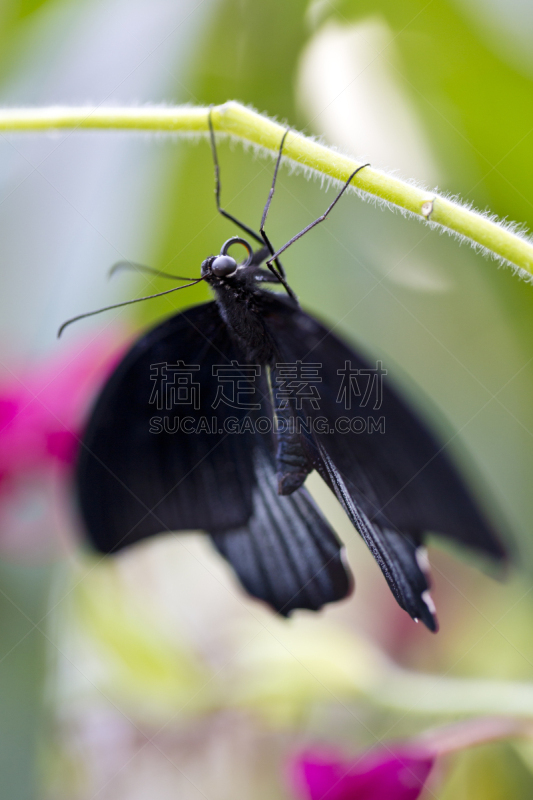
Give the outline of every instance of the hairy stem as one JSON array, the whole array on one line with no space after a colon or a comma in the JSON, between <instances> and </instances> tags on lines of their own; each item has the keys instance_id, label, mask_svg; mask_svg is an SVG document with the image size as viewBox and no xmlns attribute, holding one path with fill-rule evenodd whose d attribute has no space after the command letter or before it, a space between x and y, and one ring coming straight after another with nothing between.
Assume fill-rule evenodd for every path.
<instances>
[{"instance_id":1,"label":"hairy stem","mask_svg":"<svg viewBox=\"0 0 533 800\"><path fill-rule=\"evenodd\" d=\"M355 176L352 183L357 189L388 202L468 240L474 246L478 246L529 274L533 274L533 243L499 223L446 198L416 187L393 176L371 167L366 167ZM0 109L0 131L43 131L61 129L86 129L127 130L184 133L208 133L208 107L146 107L137 108L105 107L65 107L14 109ZM215 130L239 138L277 153L284 127L236 102L229 102L212 108L212 119ZM361 164L295 132L291 132L285 141L284 156L305 167L337 180L344 182Z\"/></svg>"}]
</instances>

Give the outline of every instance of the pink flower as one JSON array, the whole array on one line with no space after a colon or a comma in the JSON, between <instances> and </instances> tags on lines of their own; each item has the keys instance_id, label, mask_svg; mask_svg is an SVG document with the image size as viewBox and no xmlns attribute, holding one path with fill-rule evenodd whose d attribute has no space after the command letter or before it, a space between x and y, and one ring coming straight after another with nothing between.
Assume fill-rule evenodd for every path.
<instances>
[{"instance_id":1,"label":"pink flower","mask_svg":"<svg viewBox=\"0 0 533 800\"><path fill-rule=\"evenodd\" d=\"M352 759L344 758L334 751L323 749L310 749L292 757L289 762L288 779L297 797L307 800L416 800L422 793L437 757L443 756L485 743L513 738L532 737L531 721L504 717L481 717L430 730L409 742L398 743L369 750Z\"/></svg>"},{"instance_id":2,"label":"pink flower","mask_svg":"<svg viewBox=\"0 0 533 800\"><path fill-rule=\"evenodd\" d=\"M0 551L29 552L35 545L39 550L44 540L50 539L50 528L54 526L54 520L48 520L43 529L43 508L50 515L50 490L58 476L63 479L69 475L75 462L80 439L91 402L121 355L122 349L117 347L117 337L106 335L79 342L67 348L63 347L53 356L34 365L5 370L0 380Z\"/></svg>"},{"instance_id":3,"label":"pink flower","mask_svg":"<svg viewBox=\"0 0 533 800\"><path fill-rule=\"evenodd\" d=\"M349 760L339 758L336 754L313 750L305 752L293 760L290 766L291 782L297 796L305 800L416 800L421 793L434 763L435 757L428 749L390 748L381 747L367 752L357 758Z\"/></svg>"}]
</instances>

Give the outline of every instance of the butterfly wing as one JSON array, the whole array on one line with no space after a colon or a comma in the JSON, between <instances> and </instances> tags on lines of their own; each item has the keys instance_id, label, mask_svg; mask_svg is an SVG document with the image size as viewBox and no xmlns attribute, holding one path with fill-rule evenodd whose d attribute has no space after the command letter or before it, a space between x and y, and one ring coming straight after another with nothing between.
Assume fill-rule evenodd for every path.
<instances>
[{"instance_id":1,"label":"butterfly wing","mask_svg":"<svg viewBox=\"0 0 533 800\"><path fill-rule=\"evenodd\" d=\"M172 317L152 330L133 345L104 388L94 409L82 442L77 469L78 495L83 517L94 545L102 552L112 552L147 536L167 530L224 528L244 525L252 512L253 464L250 447L251 432L235 436L224 433L227 406L216 403L217 382L212 368L239 360L214 303L208 303ZM188 391L188 403L180 403L179 389ZM240 422L247 412L232 409L231 413ZM169 371L167 365L183 365L181 370ZM189 385L184 387L178 381L185 378Z\"/></svg>"},{"instance_id":2,"label":"butterfly wing","mask_svg":"<svg viewBox=\"0 0 533 800\"><path fill-rule=\"evenodd\" d=\"M314 456L316 468L337 496L349 517L369 548L399 605L415 620L422 620L431 631L436 632L438 627L434 604L430 595L425 552L420 543L421 539L420 535L387 527L369 519L360 506L353 498L355 493L353 486L349 488L343 477L322 445L318 443Z\"/></svg>"},{"instance_id":3,"label":"butterfly wing","mask_svg":"<svg viewBox=\"0 0 533 800\"><path fill-rule=\"evenodd\" d=\"M248 592L263 601L285 616L298 607L317 610L326 603L342 599L350 593L353 584L351 576L345 564L341 544L320 513L305 489L300 489L289 496L279 496L277 492L277 478L275 461L271 453L259 447L254 450L255 472L257 479L253 494L253 512L246 526L211 534L216 548L231 564Z\"/></svg>"},{"instance_id":4,"label":"butterfly wing","mask_svg":"<svg viewBox=\"0 0 533 800\"><path fill-rule=\"evenodd\" d=\"M316 385L321 399L314 404L309 400L304 401L302 414L314 419L325 418L328 422L304 437L310 460L336 494L373 553L399 603L414 617L421 618L432 628L432 604L427 592L428 586L418 548L426 531L437 532L497 559L505 557L505 551L497 536L471 496L446 451L438 442L383 377L381 404L378 410L364 393L349 399L340 391L347 368L357 374L370 368L363 358L311 316L275 296L265 294L263 311L265 322L277 345L280 358L287 363L306 362L320 365L321 383ZM340 419L343 423L342 429L337 426ZM378 416L383 424L375 424Z\"/></svg>"},{"instance_id":5,"label":"butterfly wing","mask_svg":"<svg viewBox=\"0 0 533 800\"><path fill-rule=\"evenodd\" d=\"M271 476L275 474L271 435L255 432L252 423L260 416L272 420L266 377L259 375L255 394L245 391L246 404L255 409L230 408L218 398L220 386L213 371L231 365L234 380L247 382L242 354L233 345L215 303L207 303L170 318L141 338L128 352L104 388L96 404L83 439L77 467L77 483L80 508L92 544L103 553L113 552L146 537L165 531L200 529L210 533L217 548L229 560L248 591L284 614L297 607L314 608L347 595L351 582L342 562L340 544L305 492L290 498L280 498L271 491ZM181 403L180 389L186 392L188 402Z\"/></svg>"}]
</instances>

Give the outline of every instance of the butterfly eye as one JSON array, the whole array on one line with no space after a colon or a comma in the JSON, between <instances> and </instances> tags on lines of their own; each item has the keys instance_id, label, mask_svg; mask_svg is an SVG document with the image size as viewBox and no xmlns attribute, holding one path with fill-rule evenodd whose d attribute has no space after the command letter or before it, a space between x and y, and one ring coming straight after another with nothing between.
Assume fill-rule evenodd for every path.
<instances>
[{"instance_id":1,"label":"butterfly eye","mask_svg":"<svg viewBox=\"0 0 533 800\"><path fill-rule=\"evenodd\" d=\"M237 269L237 263L235 259L227 255L218 255L213 261L211 265L211 270L213 274L219 277L224 277L233 274Z\"/></svg>"}]
</instances>

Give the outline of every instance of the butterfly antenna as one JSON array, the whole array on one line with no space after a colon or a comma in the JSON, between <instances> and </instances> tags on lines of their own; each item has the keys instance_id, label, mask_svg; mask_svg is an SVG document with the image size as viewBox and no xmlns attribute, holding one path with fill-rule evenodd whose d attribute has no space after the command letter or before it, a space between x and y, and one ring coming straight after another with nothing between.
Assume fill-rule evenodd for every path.
<instances>
[{"instance_id":1,"label":"butterfly antenna","mask_svg":"<svg viewBox=\"0 0 533 800\"><path fill-rule=\"evenodd\" d=\"M357 173L366 167L370 166L370 164L364 164L356 169L350 176L334 200L323 214L290 239L283 247L276 251L266 263L267 267L271 268L271 264L276 261L277 257L282 253L290 246L302 237L314 227L326 219L330 212L340 199Z\"/></svg>"},{"instance_id":2,"label":"butterfly antenna","mask_svg":"<svg viewBox=\"0 0 533 800\"><path fill-rule=\"evenodd\" d=\"M66 327L79 320L111 310L146 300L166 295L179 290L193 286L204 280L204 278L200 278L192 282L183 286L177 287L150 295L115 304L90 312L85 313L72 318L63 323L59 329L57 335L59 339Z\"/></svg>"},{"instance_id":3,"label":"butterfly antenna","mask_svg":"<svg viewBox=\"0 0 533 800\"><path fill-rule=\"evenodd\" d=\"M119 271L125 269L129 269L135 271L148 273L160 277L183 281L194 281L195 279L188 277L177 276L151 267L134 262L124 261L119 261L112 266L109 271L108 276L110 278Z\"/></svg>"}]
</instances>

